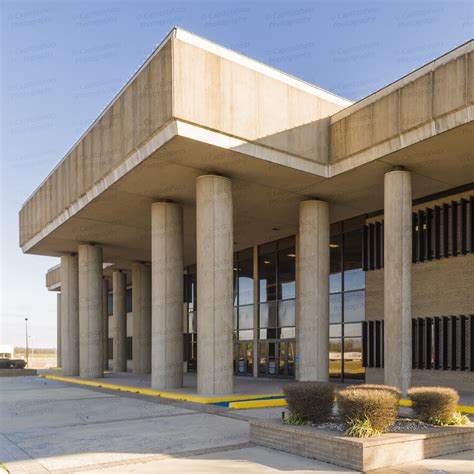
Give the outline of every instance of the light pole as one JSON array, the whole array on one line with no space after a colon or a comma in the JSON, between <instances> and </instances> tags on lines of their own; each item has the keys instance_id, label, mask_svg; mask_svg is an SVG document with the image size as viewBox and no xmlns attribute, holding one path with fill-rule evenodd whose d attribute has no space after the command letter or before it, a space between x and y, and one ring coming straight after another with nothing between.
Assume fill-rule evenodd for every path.
<instances>
[{"instance_id":1,"label":"light pole","mask_svg":"<svg viewBox=\"0 0 474 474\"><path fill-rule=\"evenodd\" d=\"M28 366L28 318L25 318L25 322L26 336L26 366Z\"/></svg>"}]
</instances>

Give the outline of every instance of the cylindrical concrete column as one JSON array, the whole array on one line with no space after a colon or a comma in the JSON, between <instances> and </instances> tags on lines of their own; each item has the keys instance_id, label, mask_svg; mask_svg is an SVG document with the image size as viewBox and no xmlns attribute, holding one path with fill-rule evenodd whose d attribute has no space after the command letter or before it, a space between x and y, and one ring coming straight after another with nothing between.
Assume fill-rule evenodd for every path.
<instances>
[{"instance_id":1,"label":"cylindrical concrete column","mask_svg":"<svg viewBox=\"0 0 474 474\"><path fill-rule=\"evenodd\" d=\"M61 280L61 351L62 361L61 359L62 374L70 376L79 375L79 299L78 276L78 259L77 255L61 256L60 278Z\"/></svg>"},{"instance_id":2,"label":"cylindrical concrete column","mask_svg":"<svg viewBox=\"0 0 474 474\"><path fill-rule=\"evenodd\" d=\"M232 338L233 324L233 229L232 183L228 178L211 175L204 175L197 178L197 284L198 330L197 337L198 363L197 380L198 392L202 394L224 394L233 392L233 342Z\"/></svg>"},{"instance_id":3,"label":"cylindrical concrete column","mask_svg":"<svg viewBox=\"0 0 474 474\"><path fill-rule=\"evenodd\" d=\"M92 245L79 245L78 250L79 292L79 335L80 375L84 379L103 377L103 347L102 330L103 326L102 317L102 293L103 289L102 262L102 248Z\"/></svg>"},{"instance_id":4,"label":"cylindrical concrete column","mask_svg":"<svg viewBox=\"0 0 474 474\"><path fill-rule=\"evenodd\" d=\"M404 392L410 387L411 381L412 348L411 341L411 269L412 247L412 197L411 176L409 172L400 170L385 173L384 184L384 354L384 380L386 384L398 387Z\"/></svg>"},{"instance_id":5,"label":"cylindrical concrete column","mask_svg":"<svg viewBox=\"0 0 474 474\"><path fill-rule=\"evenodd\" d=\"M144 374L151 373L151 270L150 266L140 263L132 263L132 297L133 319L133 342L132 346L133 352L133 372L139 374Z\"/></svg>"},{"instance_id":6,"label":"cylindrical concrete column","mask_svg":"<svg viewBox=\"0 0 474 474\"><path fill-rule=\"evenodd\" d=\"M151 281L152 295L152 313L151 383L153 388L178 388L183 386L183 318L182 314L183 302L183 225L182 208L178 204L166 202L159 202L152 205L151 215L152 225L152 277Z\"/></svg>"},{"instance_id":7,"label":"cylindrical concrete column","mask_svg":"<svg viewBox=\"0 0 474 474\"><path fill-rule=\"evenodd\" d=\"M316 200L308 200L300 203L299 212L298 265L296 332L297 370L300 381L328 381L329 375L329 244L329 207L327 202Z\"/></svg>"},{"instance_id":8,"label":"cylindrical concrete column","mask_svg":"<svg viewBox=\"0 0 474 474\"><path fill-rule=\"evenodd\" d=\"M127 372L126 341L127 343L127 324L126 301L126 274L121 271L113 271L113 315L114 325L113 348L113 372Z\"/></svg>"},{"instance_id":9,"label":"cylindrical concrete column","mask_svg":"<svg viewBox=\"0 0 474 474\"><path fill-rule=\"evenodd\" d=\"M57 293L57 367L61 367L61 313L61 293Z\"/></svg>"},{"instance_id":10,"label":"cylindrical concrete column","mask_svg":"<svg viewBox=\"0 0 474 474\"><path fill-rule=\"evenodd\" d=\"M105 278L103 278L102 295L102 321L103 327L102 332L103 344L102 342L103 348L103 370L108 370L108 280Z\"/></svg>"}]
</instances>

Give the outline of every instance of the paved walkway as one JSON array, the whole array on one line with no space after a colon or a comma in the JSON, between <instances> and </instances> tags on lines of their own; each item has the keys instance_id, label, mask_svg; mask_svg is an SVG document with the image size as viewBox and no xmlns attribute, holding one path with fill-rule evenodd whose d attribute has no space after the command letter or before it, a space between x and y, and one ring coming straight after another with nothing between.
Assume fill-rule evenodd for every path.
<instances>
[{"instance_id":1,"label":"paved walkway","mask_svg":"<svg viewBox=\"0 0 474 474\"><path fill-rule=\"evenodd\" d=\"M277 417L281 415L282 408L235 411L212 405L195 404L81 386L35 377L14 377L0 380L0 460L11 473L62 472L245 472L351 472L339 467L249 444L248 417ZM451 472L473 472L472 451L453 457L448 457L400 467L399 472L428 472L433 469Z\"/></svg>"}]
</instances>

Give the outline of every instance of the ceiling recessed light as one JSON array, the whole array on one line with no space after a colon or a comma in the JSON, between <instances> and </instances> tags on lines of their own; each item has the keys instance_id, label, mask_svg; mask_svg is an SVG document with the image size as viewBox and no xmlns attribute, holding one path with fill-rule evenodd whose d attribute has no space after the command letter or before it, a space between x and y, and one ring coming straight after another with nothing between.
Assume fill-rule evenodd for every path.
<instances>
[{"instance_id":1,"label":"ceiling recessed light","mask_svg":"<svg viewBox=\"0 0 474 474\"><path fill-rule=\"evenodd\" d=\"M295 258L296 256L296 254L294 253L290 253L289 252L288 257Z\"/></svg>"},{"instance_id":2,"label":"ceiling recessed light","mask_svg":"<svg viewBox=\"0 0 474 474\"><path fill-rule=\"evenodd\" d=\"M337 248L340 246L337 244L332 244L332 242L329 246L331 247L329 248Z\"/></svg>"}]
</instances>

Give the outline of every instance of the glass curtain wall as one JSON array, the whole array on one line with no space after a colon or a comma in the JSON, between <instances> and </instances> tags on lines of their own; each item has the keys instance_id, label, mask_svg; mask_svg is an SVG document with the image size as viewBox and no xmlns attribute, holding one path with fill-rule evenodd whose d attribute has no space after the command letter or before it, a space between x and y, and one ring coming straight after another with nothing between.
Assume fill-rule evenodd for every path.
<instances>
[{"instance_id":1,"label":"glass curtain wall","mask_svg":"<svg viewBox=\"0 0 474 474\"><path fill-rule=\"evenodd\" d=\"M196 266L189 266L184 277L184 301L185 307L184 340L184 358L187 362L187 367L189 372L195 372L197 369L197 306L196 271Z\"/></svg>"},{"instance_id":2,"label":"glass curtain wall","mask_svg":"<svg viewBox=\"0 0 474 474\"><path fill-rule=\"evenodd\" d=\"M259 300L259 332L258 375L272 377L294 377L295 335L295 267L296 262L295 243L295 236L261 245L258 249Z\"/></svg>"},{"instance_id":3,"label":"glass curtain wall","mask_svg":"<svg viewBox=\"0 0 474 474\"><path fill-rule=\"evenodd\" d=\"M253 313L254 309L253 247L234 253L234 266L233 270L234 280L233 315L234 313L234 370L235 374L253 376L253 353L254 349L253 345L254 329Z\"/></svg>"},{"instance_id":4,"label":"glass curtain wall","mask_svg":"<svg viewBox=\"0 0 474 474\"><path fill-rule=\"evenodd\" d=\"M362 363L362 322L365 318L365 274L362 267L362 225L359 219L334 224L331 228L330 252L330 377L342 380L349 379L365 379L365 373Z\"/></svg>"}]
</instances>

